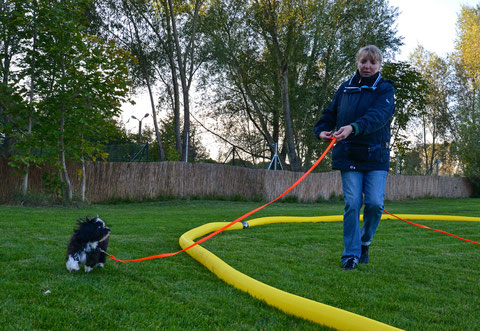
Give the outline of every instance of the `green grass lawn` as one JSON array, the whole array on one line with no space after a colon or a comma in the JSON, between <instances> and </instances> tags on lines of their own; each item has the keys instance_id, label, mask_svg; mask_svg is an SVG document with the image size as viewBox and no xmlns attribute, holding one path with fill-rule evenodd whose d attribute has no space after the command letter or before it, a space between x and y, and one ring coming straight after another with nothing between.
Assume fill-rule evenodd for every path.
<instances>
[{"instance_id":1,"label":"green grass lawn","mask_svg":"<svg viewBox=\"0 0 480 331\"><path fill-rule=\"evenodd\" d=\"M0 329L23 330L106 329L213 330L322 330L326 328L285 314L224 283L185 253L163 259L127 264L108 261L104 269L97 269L88 274L81 272L70 274L65 267L66 247L76 221L80 217L99 215L112 229L109 251L119 259L131 259L179 250L178 238L186 231L209 222L230 221L259 206L257 202L204 201L173 200L156 202L112 205L94 205L81 208L37 208L0 205ZM361 265L353 272L341 271L339 259L343 248L341 223L291 223L260 226L240 231L228 231L201 244L241 272L277 288L408 330L478 330L480 323L480 269L479 264L480 246L396 221L382 221L370 251L370 265ZM480 217L480 199L437 199L386 203L385 208L392 213L464 215ZM250 217L335 215L343 213L343 202L313 204L276 203ZM419 222L476 241L480 241L480 222Z\"/></svg>"}]
</instances>

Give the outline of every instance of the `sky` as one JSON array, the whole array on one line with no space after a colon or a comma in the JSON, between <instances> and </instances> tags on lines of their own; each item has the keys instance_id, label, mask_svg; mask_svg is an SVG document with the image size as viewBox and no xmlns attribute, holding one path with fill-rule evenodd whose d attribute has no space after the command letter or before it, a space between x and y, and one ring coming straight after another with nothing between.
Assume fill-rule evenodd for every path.
<instances>
[{"instance_id":1,"label":"sky","mask_svg":"<svg viewBox=\"0 0 480 331\"><path fill-rule=\"evenodd\" d=\"M398 35L402 36L404 44L400 49L400 53L396 55L396 61L406 61L411 53L418 45L422 45L427 51L433 52L442 57L454 50L456 35L456 22L462 5L473 7L480 5L480 0L389 0L390 5L399 8L399 15L397 19L397 25ZM123 113L121 117L124 122L128 121L127 128L134 131L138 130L138 121L129 118L133 115L140 119L147 113L151 112L148 95L145 93L139 93L134 99L137 105L123 105ZM151 116L142 121L142 126L148 126L153 127ZM195 114L195 109L190 110ZM214 150L211 154L216 154Z\"/></svg>"},{"instance_id":2,"label":"sky","mask_svg":"<svg viewBox=\"0 0 480 331\"><path fill-rule=\"evenodd\" d=\"M417 45L421 45L427 50L435 53L440 56L444 56L454 50L456 35L456 23L462 5L466 5L471 7L475 7L480 4L480 0L390 0L390 5L399 8L400 14L397 20L397 26L398 34L404 37L403 41L405 44L401 49L401 54L397 55L397 60L407 60L410 53L414 50Z\"/></svg>"}]
</instances>

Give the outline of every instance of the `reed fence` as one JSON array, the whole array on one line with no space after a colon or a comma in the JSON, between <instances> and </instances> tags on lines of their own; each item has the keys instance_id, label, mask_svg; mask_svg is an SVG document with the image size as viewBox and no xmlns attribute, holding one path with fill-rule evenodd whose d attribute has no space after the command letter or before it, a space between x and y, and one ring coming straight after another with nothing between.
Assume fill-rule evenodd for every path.
<instances>
[{"instance_id":1,"label":"reed fence","mask_svg":"<svg viewBox=\"0 0 480 331\"><path fill-rule=\"evenodd\" d=\"M127 200L138 201L163 197L186 198L196 197L201 198L212 197L272 200L291 186L302 174L294 172L244 168L226 165L201 163L167 162L137 163L89 162L86 165L86 195L89 202L96 203L114 200ZM467 179L458 177L391 175L387 178L386 199L393 200L401 200L431 197L449 197L454 198L471 197L473 188ZM285 196L305 202L313 202L343 195L339 171L324 173L312 173L300 184ZM20 171L9 166L3 158L0 162L0 203L10 202L19 190L22 180ZM53 170L45 168L35 168L29 170L29 192L45 193L45 183L42 178L42 174ZM80 192L80 178L77 166L71 166L70 176L76 193Z\"/></svg>"}]
</instances>

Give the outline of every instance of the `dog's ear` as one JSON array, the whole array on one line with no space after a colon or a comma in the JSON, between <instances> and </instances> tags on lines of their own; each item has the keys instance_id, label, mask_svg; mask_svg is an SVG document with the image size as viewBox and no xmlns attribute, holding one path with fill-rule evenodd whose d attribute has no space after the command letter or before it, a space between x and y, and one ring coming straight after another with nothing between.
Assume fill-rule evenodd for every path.
<instances>
[{"instance_id":1,"label":"dog's ear","mask_svg":"<svg viewBox=\"0 0 480 331\"><path fill-rule=\"evenodd\" d=\"M76 231L77 230L81 228L79 227L83 226L81 225L89 221L88 217L85 217L85 219L81 218L78 219L76 223L77 223Z\"/></svg>"},{"instance_id":2,"label":"dog's ear","mask_svg":"<svg viewBox=\"0 0 480 331\"><path fill-rule=\"evenodd\" d=\"M83 219L78 219L76 222L76 227L74 228L74 232L77 233L78 233L78 232L80 228L83 223Z\"/></svg>"},{"instance_id":3,"label":"dog's ear","mask_svg":"<svg viewBox=\"0 0 480 331\"><path fill-rule=\"evenodd\" d=\"M87 225L90 221L87 216L84 220L81 218L77 220L77 226L75 230L74 229L74 233L77 239L81 242L88 241L89 234L89 230Z\"/></svg>"}]
</instances>

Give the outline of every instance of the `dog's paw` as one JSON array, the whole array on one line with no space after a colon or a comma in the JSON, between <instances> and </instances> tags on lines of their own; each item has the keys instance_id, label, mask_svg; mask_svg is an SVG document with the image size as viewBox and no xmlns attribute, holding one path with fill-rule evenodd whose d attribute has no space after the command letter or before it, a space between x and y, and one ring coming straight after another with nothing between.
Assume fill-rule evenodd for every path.
<instances>
[{"instance_id":1,"label":"dog's paw","mask_svg":"<svg viewBox=\"0 0 480 331\"><path fill-rule=\"evenodd\" d=\"M96 266L96 267L101 268L105 267L104 266L104 263L98 263Z\"/></svg>"},{"instance_id":2,"label":"dog's paw","mask_svg":"<svg viewBox=\"0 0 480 331\"><path fill-rule=\"evenodd\" d=\"M80 268L78 261L77 261L71 256L69 256L67 261L66 263L66 267L69 272L75 272L79 270Z\"/></svg>"},{"instance_id":3,"label":"dog's paw","mask_svg":"<svg viewBox=\"0 0 480 331\"><path fill-rule=\"evenodd\" d=\"M93 270L93 267L88 267L90 266L85 265L85 272L87 273Z\"/></svg>"}]
</instances>

